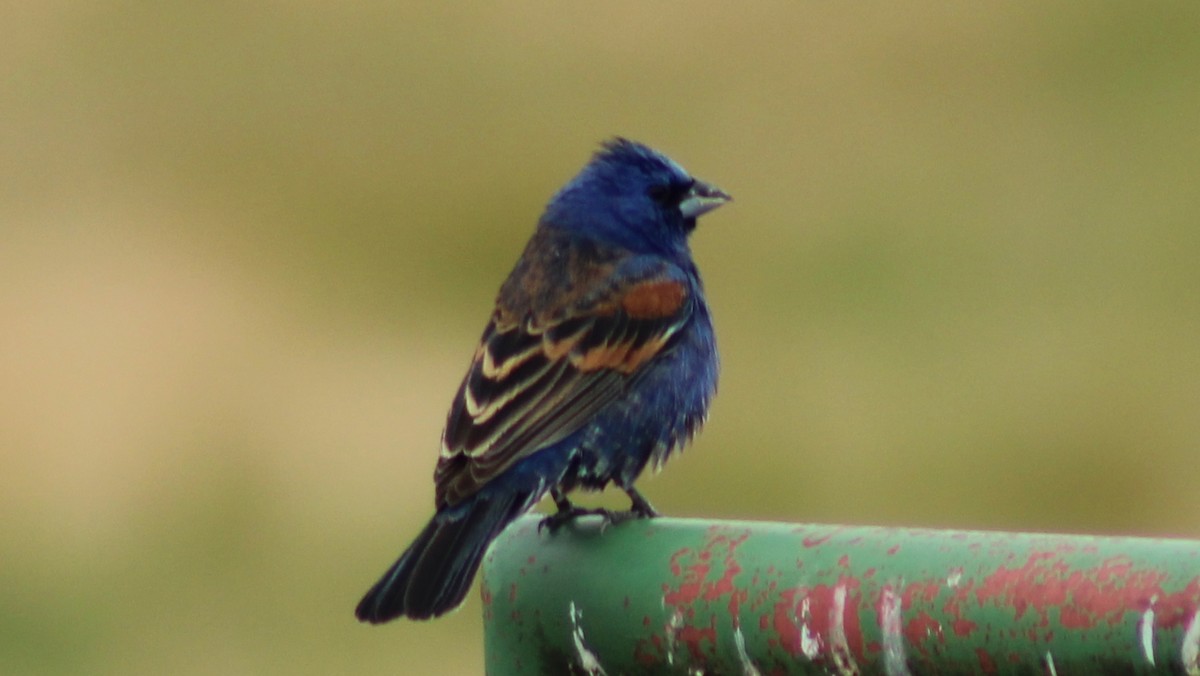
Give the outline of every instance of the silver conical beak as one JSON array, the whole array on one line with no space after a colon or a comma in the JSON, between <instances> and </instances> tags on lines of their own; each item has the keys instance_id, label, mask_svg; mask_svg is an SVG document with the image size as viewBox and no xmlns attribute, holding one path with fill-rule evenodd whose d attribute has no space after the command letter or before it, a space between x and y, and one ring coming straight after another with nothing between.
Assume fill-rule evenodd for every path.
<instances>
[{"instance_id":1,"label":"silver conical beak","mask_svg":"<svg viewBox=\"0 0 1200 676\"><path fill-rule=\"evenodd\" d=\"M680 211L685 219L694 219L717 208L734 198L715 186L696 180L680 204Z\"/></svg>"}]
</instances>

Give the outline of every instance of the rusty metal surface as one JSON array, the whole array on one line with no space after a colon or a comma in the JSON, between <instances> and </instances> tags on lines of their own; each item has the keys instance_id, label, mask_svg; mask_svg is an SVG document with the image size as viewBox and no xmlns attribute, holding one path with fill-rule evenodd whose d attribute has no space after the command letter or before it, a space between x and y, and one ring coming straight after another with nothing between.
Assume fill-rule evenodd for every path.
<instances>
[{"instance_id":1,"label":"rusty metal surface","mask_svg":"<svg viewBox=\"0 0 1200 676\"><path fill-rule=\"evenodd\" d=\"M537 517L527 517L508 529L486 558L483 590L488 673L492 675L557 673L630 674L680 673L729 674L1124 674L1155 673L1200 674L1200 541L662 519L631 522L601 530L598 519L583 519L552 534L537 531Z\"/></svg>"}]
</instances>

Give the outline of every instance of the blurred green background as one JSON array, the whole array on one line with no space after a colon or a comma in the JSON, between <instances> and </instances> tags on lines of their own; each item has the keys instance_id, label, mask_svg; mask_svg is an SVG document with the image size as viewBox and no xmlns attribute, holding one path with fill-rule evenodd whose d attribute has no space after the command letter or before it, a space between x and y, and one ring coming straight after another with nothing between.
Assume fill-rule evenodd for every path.
<instances>
[{"instance_id":1,"label":"blurred green background","mask_svg":"<svg viewBox=\"0 0 1200 676\"><path fill-rule=\"evenodd\" d=\"M478 598L438 622L359 626L353 604L431 514L432 472L443 417L498 289L548 197L612 134L644 140L735 195L737 202L706 218L693 241L715 314L725 370L709 426L690 450L641 487L669 515L1200 537L1195 471L1200 443L1200 5L1190 2L1107 4L1060 2L870 5L839 3L504 3L472 8L391 3L6 3L0 13L0 539L0 673L479 673L482 664Z\"/></svg>"}]
</instances>

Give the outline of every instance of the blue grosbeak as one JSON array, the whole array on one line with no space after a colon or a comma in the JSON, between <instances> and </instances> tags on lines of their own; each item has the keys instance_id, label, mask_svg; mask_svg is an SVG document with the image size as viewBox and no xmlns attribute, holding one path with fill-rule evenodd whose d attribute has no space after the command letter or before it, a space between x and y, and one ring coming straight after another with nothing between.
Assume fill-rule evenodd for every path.
<instances>
[{"instance_id":1,"label":"blue grosbeak","mask_svg":"<svg viewBox=\"0 0 1200 676\"><path fill-rule=\"evenodd\" d=\"M631 517L657 514L633 484L648 463L657 468L699 429L716 388L718 361L710 313L687 241L698 217L731 199L727 193L693 178L671 159L641 144L619 138L605 143L585 168L552 198L523 254L501 288L490 320L449 412L435 473L437 514L358 605L357 618L376 624L402 616L419 620L444 614L461 604L490 542L509 524L550 492L558 508L551 526L588 511L573 506L565 494L575 488L599 490L612 482L632 499Z\"/></svg>"}]
</instances>

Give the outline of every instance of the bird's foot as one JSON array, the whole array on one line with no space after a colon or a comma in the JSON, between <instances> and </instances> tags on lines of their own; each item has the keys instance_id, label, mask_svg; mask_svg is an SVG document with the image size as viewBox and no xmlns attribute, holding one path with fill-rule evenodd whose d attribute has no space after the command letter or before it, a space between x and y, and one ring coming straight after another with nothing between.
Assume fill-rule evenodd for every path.
<instances>
[{"instance_id":1,"label":"bird's foot","mask_svg":"<svg viewBox=\"0 0 1200 676\"><path fill-rule=\"evenodd\" d=\"M554 488L550 492L557 509L555 513L544 518L538 525L539 532L547 528L552 534L567 523L578 517L592 515L599 515L608 520L610 511L598 508L594 509L584 508L574 505L561 490Z\"/></svg>"},{"instance_id":2,"label":"bird's foot","mask_svg":"<svg viewBox=\"0 0 1200 676\"><path fill-rule=\"evenodd\" d=\"M623 511L615 511L603 508L585 508L577 506L570 502L562 492L556 489L550 492L557 508L557 512L542 519L538 526L539 532L547 528L551 534L567 523L581 516L600 516L603 520L601 531L613 526L636 519L658 517L659 513L636 488L631 487L624 489L631 500L631 509Z\"/></svg>"},{"instance_id":3,"label":"bird's foot","mask_svg":"<svg viewBox=\"0 0 1200 676\"><path fill-rule=\"evenodd\" d=\"M613 521L614 512L603 508L585 508L571 505L565 509L560 506L557 512L542 519L538 526L539 532L545 529L552 534L560 528L578 517L594 515L602 516L606 525Z\"/></svg>"},{"instance_id":4,"label":"bird's foot","mask_svg":"<svg viewBox=\"0 0 1200 676\"><path fill-rule=\"evenodd\" d=\"M625 490L631 499L631 506L629 510L621 511L607 511L602 530L610 525L615 526L628 521L657 517L661 515L639 491L632 487Z\"/></svg>"}]
</instances>

